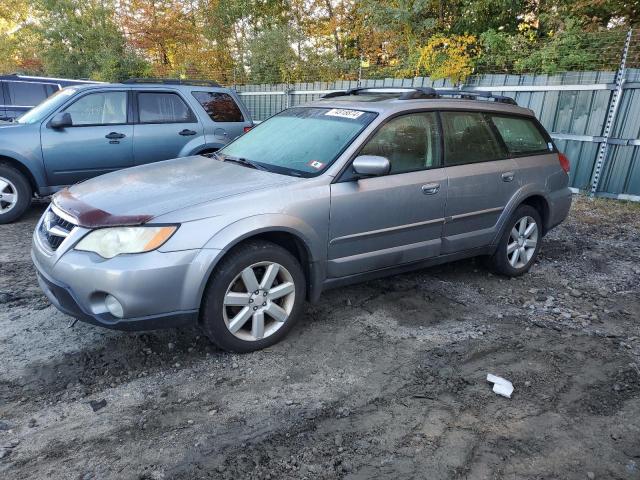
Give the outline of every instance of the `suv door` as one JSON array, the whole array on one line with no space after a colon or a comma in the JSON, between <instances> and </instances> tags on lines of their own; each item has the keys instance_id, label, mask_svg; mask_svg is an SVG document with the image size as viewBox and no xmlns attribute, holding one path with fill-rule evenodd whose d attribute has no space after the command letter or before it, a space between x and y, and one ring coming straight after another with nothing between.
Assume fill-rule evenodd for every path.
<instances>
[{"instance_id":1,"label":"suv door","mask_svg":"<svg viewBox=\"0 0 640 480\"><path fill-rule=\"evenodd\" d=\"M441 250L441 238L447 188L446 170L441 168L441 143L437 114L433 112L417 112L396 117L383 124L361 150L358 155L379 155L390 159L391 171L387 176L356 179L350 166L338 182L331 185L330 231L328 253L328 277L340 277L412 262L439 255Z\"/></svg>"},{"instance_id":2,"label":"suv door","mask_svg":"<svg viewBox=\"0 0 640 480\"><path fill-rule=\"evenodd\" d=\"M0 121L6 121L10 120L8 116L6 114L6 104L9 103L5 100L5 96L4 92L5 88L4 85L4 81L0 81Z\"/></svg>"},{"instance_id":3,"label":"suv door","mask_svg":"<svg viewBox=\"0 0 640 480\"><path fill-rule=\"evenodd\" d=\"M510 158L501 140L497 135L490 121L484 113L463 111L445 111L441 114L444 143L444 162L449 180L443 237L443 254L451 253L485 246L490 244L495 237L499 216L518 186L515 162Z\"/></svg>"},{"instance_id":4,"label":"suv door","mask_svg":"<svg viewBox=\"0 0 640 480\"><path fill-rule=\"evenodd\" d=\"M133 166L133 127L129 121L127 102L127 91L105 90L107 91L92 91L75 99L59 112L67 112L71 115L73 126L62 129L52 129L46 121L41 127L42 151L49 184L53 186L68 185L111 171Z\"/></svg>"},{"instance_id":5,"label":"suv door","mask_svg":"<svg viewBox=\"0 0 640 480\"><path fill-rule=\"evenodd\" d=\"M192 95L205 111L211 120L210 124L205 123L205 135L208 143L213 144L218 143L225 144L243 134L245 127L251 127L252 123L246 119L239 105L230 94L223 92L201 91L192 91Z\"/></svg>"},{"instance_id":6,"label":"suv door","mask_svg":"<svg viewBox=\"0 0 640 480\"><path fill-rule=\"evenodd\" d=\"M136 109L136 119L133 151L135 164L137 165L185 156L204 143L203 127L184 99L176 91L138 91L134 92Z\"/></svg>"}]
</instances>

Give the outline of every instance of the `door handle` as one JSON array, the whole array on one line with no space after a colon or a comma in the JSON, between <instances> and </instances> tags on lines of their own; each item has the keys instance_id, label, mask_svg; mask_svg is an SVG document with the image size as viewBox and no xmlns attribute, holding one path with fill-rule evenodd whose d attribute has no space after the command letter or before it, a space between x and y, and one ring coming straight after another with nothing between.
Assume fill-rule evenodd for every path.
<instances>
[{"instance_id":1,"label":"door handle","mask_svg":"<svg viewBox=\"0 0 640 480\"><path fill-rule=\"evenodd\" d=\"M501 177L504 182L510 182L514 179L515 173L516 172L511 171L509 172L502 173Z\"/></svg>"},{"instance_id":2,"label":"door handle","mask_svg":"<svg viewBox=\"0 0 640 480\"><path fill-rule=\"evenodd\" d=\"M197 132L192 130L186 129L183 130L179 132L179 135L184 136L189 136L196 135Z\"/></svg>"},{"instance_id":3,"label":"door handle","mask_svg":"<svg viewBox=\"0 0 640 480\"><path fill-rule=\"evenodd\" d=\"M106 135L105 134L105 138L112 140L115 140L125 138L126 136L125 134L114 132L112 132Z\"/></svg>"},{"instance_id":4,"label":"door handle","mask_svg":"<svg viewBox=\"0 0 640 480\"><path fill-rule=\"evenodd\" d=\"M421 187L423 194L428 195L432 195L438 193L440 188L440 184L438 183L429 183L431 184L426 184Z\"/></svg>"}]
</instances>

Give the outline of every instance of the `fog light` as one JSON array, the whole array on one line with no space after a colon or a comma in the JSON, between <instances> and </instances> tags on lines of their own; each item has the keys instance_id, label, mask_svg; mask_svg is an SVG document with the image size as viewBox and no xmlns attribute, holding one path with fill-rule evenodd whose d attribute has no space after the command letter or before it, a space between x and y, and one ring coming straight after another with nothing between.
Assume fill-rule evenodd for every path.
<instances>
[{"instance_id":1,"label":"fog light","mask_svg":"<svg viewBox=\"0 0 640 480\"><path fill-rule=\"evenodd\" d=\"M105 298L105 305L108 311L114 316L121 319L124 315L123 308L121 304L115 297L111 295L107 295Z\"/></svg>"}]
</instances>

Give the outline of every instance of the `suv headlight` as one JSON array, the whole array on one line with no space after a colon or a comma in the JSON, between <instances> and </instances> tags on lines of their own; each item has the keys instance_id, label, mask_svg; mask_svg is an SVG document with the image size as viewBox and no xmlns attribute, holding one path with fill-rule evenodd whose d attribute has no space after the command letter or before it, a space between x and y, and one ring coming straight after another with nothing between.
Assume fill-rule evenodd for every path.
<instances>
[{"instance_id":1,"label":"suv headlight","mask_svg":"<svg viewBox=\"0 0 640 480\"><path fill-rule=\"evenodd\" d=\"M173 234L177 230L178 226L144 226L142 227L112 227L95 230L86 235L75 247L76 250L94 252L103 257L109 259L121 254L128 254L148 252L157 249L167 241Z\"/></svg>"}]
</instances>

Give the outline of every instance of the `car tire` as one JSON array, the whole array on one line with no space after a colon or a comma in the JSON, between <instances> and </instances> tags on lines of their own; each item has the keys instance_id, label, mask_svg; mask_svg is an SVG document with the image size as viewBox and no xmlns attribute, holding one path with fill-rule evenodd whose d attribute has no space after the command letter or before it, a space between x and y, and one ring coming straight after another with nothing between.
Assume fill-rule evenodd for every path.
<instances>
[{"instance_id":1,"label":"car tire","mask_svg":"<svg viewBox=\"0 0 640 480\"><path fill-rule=\"evenodd\" d=\"M297 322L304 303L306 288L305 276L297 259L285 249L275 244L264 241L250 241L233 248L216 267L205 290L200 316L201 327L212 342L224 350L244 353L262 349L272 345L284 338Z\"/></svg>"},{"instance_id":2,"label":"car tire","mask_svg":"<svg viewBox=\"0 0 640 480\"><path fill-rule=\"evenodd\" d=\"M517 277L529 271L537 256L540 248L543 235L541 217L538 211L530 205L520 205L511 216L505 226L495 253L489 260L490 265L496 273L511 277Z\"/></svg>"},{"instance_id":3,"label":"car tire","mask_svg":"<svg viewBox=\"0 0 640 480\"><path fill-rule=\"evenodd\" d=\"M0 224L4 224L12 222L16 220L23 215L31 203L33 193L30 183L21 172L9 165L0 163Z\"/></svg>"}]
</instances>

